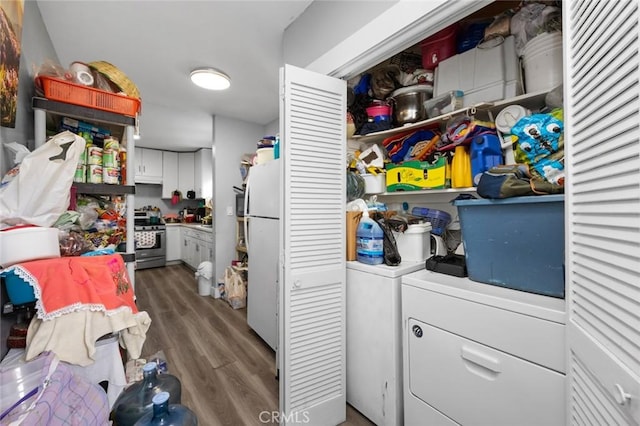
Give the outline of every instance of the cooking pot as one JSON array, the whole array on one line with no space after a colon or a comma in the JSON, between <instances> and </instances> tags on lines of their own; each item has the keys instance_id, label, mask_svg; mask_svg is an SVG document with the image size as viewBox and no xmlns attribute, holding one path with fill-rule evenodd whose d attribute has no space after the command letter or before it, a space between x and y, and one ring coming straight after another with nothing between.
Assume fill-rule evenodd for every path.
<instances>
[{"instance_id":1,"label":"cooking pot","mask_svg":"<svg viewBox=\"0 0 640 426\"><path fill-rule=\"evenodd\" d=\"M394 91L389 99L394 105L392 111L394 122L397 126L401 126L405 124L418 122L427 119L427 115L424 106L424 102L432 97L433 93L433 86L429 84L418 84L401 88Z\"/></svg>"}]
</instances>

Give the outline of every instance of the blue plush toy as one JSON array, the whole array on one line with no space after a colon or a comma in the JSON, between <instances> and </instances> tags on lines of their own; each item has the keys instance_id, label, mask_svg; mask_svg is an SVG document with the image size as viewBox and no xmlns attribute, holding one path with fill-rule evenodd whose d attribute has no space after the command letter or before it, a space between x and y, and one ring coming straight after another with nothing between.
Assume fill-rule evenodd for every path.
<instances>
[{"instance_id":1,"label":"blue plush toy","mask_svg":"<svg viewBox=\"0 0 640 426\"><path fill-rule=\"evenodd\" d=\"M517 137L515 156L517 162L529 165L533 172L549 182L560 185L564 184L563 124L561 120L550 114L534 114L529 116L522 117L511 129L511 133Z\"/></svg>"}]
</instances>

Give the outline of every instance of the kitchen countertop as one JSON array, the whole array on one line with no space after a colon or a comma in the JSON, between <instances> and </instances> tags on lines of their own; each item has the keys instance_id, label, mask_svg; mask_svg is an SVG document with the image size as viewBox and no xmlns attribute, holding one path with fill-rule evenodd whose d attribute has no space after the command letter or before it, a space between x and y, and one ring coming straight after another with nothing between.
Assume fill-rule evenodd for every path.
<instances>
[{"instance_id":1,"label":"kitchen countertop","mask_svg":"<svg viewBox=\"0 0 640 426\"><path fill-rule=\"evenodd\" d=\"M165 225L168 227L183 226L183 227L199 229L200 230L212 230L212 226L210 225L203 225L199 223L166 223Z\"/></svg>"}]
</instances>

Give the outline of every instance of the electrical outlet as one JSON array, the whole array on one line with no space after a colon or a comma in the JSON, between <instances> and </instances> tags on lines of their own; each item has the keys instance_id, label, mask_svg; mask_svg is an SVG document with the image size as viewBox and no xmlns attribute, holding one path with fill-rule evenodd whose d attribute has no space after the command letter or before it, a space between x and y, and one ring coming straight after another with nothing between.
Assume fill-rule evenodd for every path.
<instances>
[{"instance_id":1,"label":"electrical outlet","mask_svg":"<svg viewBox=\"0 0 640 426\"><path fill-rule=\"evenodd\" d=\"M231 206L227 206L226 209L226 214L229 216L233 216L233 207Z\"/></svg>"}]
</instances>

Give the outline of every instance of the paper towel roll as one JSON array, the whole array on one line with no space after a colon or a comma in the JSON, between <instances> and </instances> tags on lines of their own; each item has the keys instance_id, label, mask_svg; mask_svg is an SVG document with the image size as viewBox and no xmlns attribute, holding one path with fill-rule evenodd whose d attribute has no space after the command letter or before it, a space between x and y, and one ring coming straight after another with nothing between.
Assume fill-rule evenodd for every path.
<instances>
[{"instance_id":1,"label":"paper towel roll","mask_svg":"<svg viewBox=\"0 0 640 426\"><path fill-rule=\"evenodd\" d=\"M80 84L87 86L93 86L94 82L94 80L93 75L89 72L84 70L80 70L75 73L75 80Z\"/></svg>"}]
</instances>

